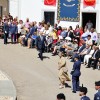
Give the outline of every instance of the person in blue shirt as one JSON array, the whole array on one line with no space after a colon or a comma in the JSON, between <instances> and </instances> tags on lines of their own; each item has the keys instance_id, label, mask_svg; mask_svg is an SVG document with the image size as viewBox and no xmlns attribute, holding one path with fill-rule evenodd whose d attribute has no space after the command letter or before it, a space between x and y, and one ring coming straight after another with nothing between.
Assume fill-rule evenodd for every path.
<instances>
[{"instance_id":1,"label":"person in blue shirt","mask_svg":"<svg viewBox=\"0 0 100 100\"><path fill-rule=\"evenodd\" d=\"M33 35L34 35L35 30L34 23L35 22L31 23L31 25L29 33L27 34L27 38L29 38Z\"/></svg>"},{"instance_id":2,"label":"person in blue shirt","mask_svg":"<svg viewBox=\"0 0 100 100\"><path fill-rule=\"evenodd\" d=\"M4 23L4 31L3 29L4 33L4 44L7 44L8 40L7 40L9 33L9 28L8 21L7 19Z\"/></svg>"},{"instance_id":3,"label":"person in blue shirt","mask_svg":"<svg viewBox=\"0 0 100 100\"><path fill-rule=\"evenodd\" d=\"M79 96L81 96L81 99L79 100L90 100L90 98L86 96L86 95L88 91L86 87L80 87L79 92Z\"/></svg>"},{"instance_id":4,"label":"person in blue shirt","mask_svg":"<svg viewBox=\"0 0 100 100\"><path fill-rule=\"evenodd\" d=\"M11 40L12 44L15 43L16 43L16 35L18 32L18 28L15 22L14 21L10 24L10 28Z\"/></svg>"},{"instance_id":5,"label":"person in blue shirt","mask_svg":"<svg viewBox=\"0 0 100 100\"><path fill-rule=\"evenodd\" d=\"M100 100L100 81L96 81L98 82L95 82L95 88L97 91L97 92L94 96L94 100Z\"/></svg>"},{"instance_id":6,"label":"person in blue shirt","mask_svg":"<svg viewBox=\"0 0 100 100\"><path fill-rule=\"evenodd\" d=\"M73 65L73 68L71 72L72 77L72 81L73 91L71 92L76 93L76 91L79 91L79 82L80 84L79 78L81 74L80 70L81 66L81 63L78 56L76 56L74 60L75 61Z\"/></svg>"},{"instance_id":7,"label":"person in blue shirt","mask_svg":"<svg viewBox=\"0 0 100 100\"><path fill-rule=\"evenodd\" d=\"M65 39L67 35L67 32L65 28L63 28L61 34L60 35Z\"/></svg>"}]
</instances>

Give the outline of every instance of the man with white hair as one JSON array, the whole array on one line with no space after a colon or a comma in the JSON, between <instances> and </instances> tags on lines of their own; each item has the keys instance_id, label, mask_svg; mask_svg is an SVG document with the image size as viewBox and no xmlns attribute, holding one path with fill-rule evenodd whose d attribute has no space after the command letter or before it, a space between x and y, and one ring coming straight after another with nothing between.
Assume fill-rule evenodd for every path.
<instances>
[{"instance_id":1,"label":"man with white hair","mask_svg":"<svg viewBox=\"0 0 100 100\"><path fill-rule=\"evenodd\" d=\"M43 53L45 49L45 44L47 44L45 36L43 35L43 31L40 31L40 35L36 38L36 47L39 52L39 54L38 54L40 59L43 60Z\"/></svg>"},{"instance_id":2,"label":"man with white hair","mask_svg":"<svg viewBox=\"0 0 100 100\"><path fill-rule=\"evenodd\" d=\"M54 48L52 57L53 56L55 56L57 52L57 50L61 50L60 49L64 44L65 43L62 36L59 36L59 41L55 44Z\"/></svg>"}]
</instances>

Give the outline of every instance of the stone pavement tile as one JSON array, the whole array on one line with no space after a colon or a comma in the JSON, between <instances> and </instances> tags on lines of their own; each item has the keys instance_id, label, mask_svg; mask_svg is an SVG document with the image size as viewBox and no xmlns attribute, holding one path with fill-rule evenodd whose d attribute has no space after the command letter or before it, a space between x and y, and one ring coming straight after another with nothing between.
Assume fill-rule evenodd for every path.
<instances>
[{"instance_id":1,"label":"stone pavement tile","mask_svg":"<svg viewBox=\"0 0 100 100\"><path fill-rule=\"evenodd\" d=\"M14 100L13 97L5 96L0 96L0 100Z\"/></svg>"},{"instance_id":2,"label":"stone pavement tile","mask_svg":"<svg viewBox=\"0 0 100 100\"><path fill-rule=\"evenodd\" d=\"M7 96L5 95L9 96L13 96L17 94L14 93L16 93L15 89L11 81L0 81L0 96Z\"/></svg>"},{"instance_id":3,"label":"stone pavement tile","mask_svg":"<svg viewBox=\"0 0 100 100\"><path fill-rule=\"evenodd\" d=\"M16 90L12 81L9 77L10 76L8 76L4 73L1 71L0 72L0 100L15 100L16 96Z\"/></svg>"},{"instance_id":4,"label":"stone pavement tile","mask_svg":"<svg viewBox=\"0 0 100 100\"><path fill-rule=\"evenodd\" d=\"M1 72L3 71L0 71L0 80L9 80L6 75Z\"/></svg>"}]
</instances>

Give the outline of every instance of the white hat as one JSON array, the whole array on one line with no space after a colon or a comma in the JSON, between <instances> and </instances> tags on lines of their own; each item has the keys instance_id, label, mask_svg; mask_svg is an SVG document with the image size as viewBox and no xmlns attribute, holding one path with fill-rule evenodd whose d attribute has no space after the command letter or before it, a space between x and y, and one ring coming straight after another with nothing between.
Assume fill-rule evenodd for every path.
<instances>
[{"instance_id":1,"label":"white hat","mask_svg":"<svg viewBox=\"0 0 100 100\"><path fill-rule=\"evenodd\" d=\"M73 41L78 42L78 40L76 39Z\"/></svg>"},{"instance_id":2,"label":"white hat","mask_svg":"<svg viewBox=\"0 0 100 100\"><path fill-rule=\"evenodd\" d=\"M59 39L63 39L63 37L59 35Z\"/></svg>"},{"instance_id":3,"label":"white hat","mask_svg":"<svg viewBox=\"0 0 100 100\"><path fill-rule=\"evenodd\" d=\"M66 37L65 39L71 41L71 38L70 37Z\"/></svg>"}]
</instances>

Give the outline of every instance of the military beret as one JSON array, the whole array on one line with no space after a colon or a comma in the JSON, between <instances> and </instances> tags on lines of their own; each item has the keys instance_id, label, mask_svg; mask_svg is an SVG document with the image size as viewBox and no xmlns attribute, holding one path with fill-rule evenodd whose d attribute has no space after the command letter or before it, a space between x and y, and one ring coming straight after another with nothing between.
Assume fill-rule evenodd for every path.
<instances>
[{"instance_id":1,"label":"military beret","mask_svg":"<svg viewBox=\"0 0 100 100\"><path fill-rule=\"evenodd\" d=\"M80 87L80 90L78 91L82 92L87 93L87 88L85 87Z\"/></svg>"},{"instance_id":2,"label":"military beret","mask_svg":"<svg viewBox=\"0 0 100 100\"><path fill-rule=\"evenodd\" d=\"M96 81L98 82L95 82L95 86L100 86L100 81Z\"/></svg>"}]
</instances>

